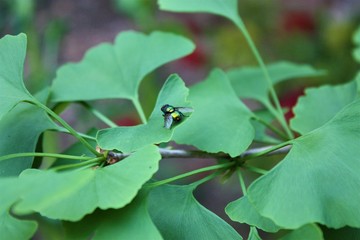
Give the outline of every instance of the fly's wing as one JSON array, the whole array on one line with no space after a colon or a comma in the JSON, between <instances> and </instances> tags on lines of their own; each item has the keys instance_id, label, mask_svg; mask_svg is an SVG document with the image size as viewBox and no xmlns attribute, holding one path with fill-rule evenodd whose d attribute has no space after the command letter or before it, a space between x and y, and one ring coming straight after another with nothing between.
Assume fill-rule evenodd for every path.
<instances>
[{"instance_id":1,"label":"fly's wing","mask_svg":"<svg viewBox=\"0 0 360 240\"><path fill-rule=\"evenodd\" d=\"M170 129L171 126L173 122L173 118L172 118L171 114L165 114L164 117L164 126L166 129Z\"/></svg>"},{"instance_id":2,"label":"fly's wing","mask_svg":"<svg viewBox=\"0 0 360 240\"><path fill-rule=\"evenodd\" d=\"M180 112L183 113L190 113L194 111L193 108L187 107L176 107L175 109Z\"/></svg>"}]
</instances>

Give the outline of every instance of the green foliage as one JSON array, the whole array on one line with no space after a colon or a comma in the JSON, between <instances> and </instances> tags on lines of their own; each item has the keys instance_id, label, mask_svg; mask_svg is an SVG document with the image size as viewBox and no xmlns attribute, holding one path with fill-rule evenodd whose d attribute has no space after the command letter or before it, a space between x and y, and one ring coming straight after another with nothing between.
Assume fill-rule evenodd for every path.
<instances>
[{"instance_id":1,"label":"green foliage","mask_svg":"<svg viewBox=\"0 0 360 240\"><path fill-rule=\"evenodd\" d=\"M26 89L23 82L22 74L25 57L27 40L25 34L20 34L17 36L12 36L8 35L1 39L0 44L0 81L1 85L0 92L0 120L8 112L17 104L22 101L26 100L30 100L30 95Z\"/></svg>"},{"instance_id":2,"label":"green foliage","mask_svg":"<svg viewBox=\"0 0 360 240\"><path fill-rule=\"evenodd\" d=\"M38 186L35 188L29 188L21 193L21 197L22 201L16 205L16 212L23 213L28 213L32 211L36 211L50 218L61 219L75 221L79 220L85 215L92 212L98 207L102 209L115 208L121 208L130 202L137 194L142 185L149 180L154 173L158 170L158 162L161 158L157 150L157 147L149 145L133 154L127 158L118 163L105 168L93 169L88 169L80 171L71 171L63 173L58 173L51 171L45 171L29 169L23 172L20 176L20 184L27 186ZM142 161L146 158L146 164Z\"/></svg>"},{"instance_id":3,"label":"green foliage","mask_svg":"<svg viewBox=\"0 0 360 240\"><path fill-rule=\"evenodd\" d=\"M357 170L360 169L360 162L358 161L360 132L359 124L360 116L360 99L356 101L348 105L326 124L315 130L303 136L291 141L292 147L288 155L275 167L267 174L258 179L248 188L248 198L261 215L271 219L279 226L295 229L307 223L318 222L330 227L339 228L347 225L360 228L359 210L356 206L360 200L360 194L357 190L360 186L360 178ZM297 183L290 186L289 183Z\"/></svg>"},{"instance_id":4,"label":"green foliage","mask_svg":"<svg viewBox=\"0 0 360 240\"><path fill-rule=\"evenodd\" d=\"M66 237L70 239L89 239L89 237L93 235L93 239L143 239L162 239L160 234L149 215L147 208L147 194L140 192L138 196L129 204L122 208L117 210L97 211L93 214L85 217L79 222L65 222L64 227L66 231ZM101 222L97 221L102 218ZM139 227L141 227L141 231L139 231Z\"/></svg>"},{"instance_id":5,"label":"green foliage","mask_svg":"<svg viewBox=\"0 0 360 240\"><path fill-rule=\"evenodd\" d=\"M156 226L158 227L162 235L166 239L220 239L226 236L226 239L242 239L233 228L229 226L226 222L208 210L197 202L192 193L196 189L197 184L179 186L175 185L166 185L157 188L151 192L149 204L150 213Z\"/></svg>"},{"instance_id":6,"label":"green foliage","mask_svg":"<svg viewBox=\"0 0 360 240\"><path fill-rule=\"evenodd\" d=\"M123 98L133 100L137 99L138 95L138 88L140 83L146 75L163 64L184 56L192 52L195 47L190 41L183 37L168 33L159 32L155 32L147 36L141 33L130 31L121 33L117 36L113 45L109 44L102 44L89 50L80 63L76 63L66 64L58 70L56 79L53 82L51 100L55 102L65 101L88 100L114 98Z\"/></svg>"},{"instance_id":7,"label":"green foliage","mask_svg":"<svg viewBox=\"0 0 360 240\"><path fill-rule=\"evenodd\" d=\"M241 223L245 223L263 230L267 232L277 232L282 227L277 226L272 220L261 215L259 213L246 196L243 197L230 203L226 208L226 212L231 219L231 220L236 221Z\"/></svg>"},{"instance_id":8,"label":"green foliage","mask_svg":"<svg viewBox=\"0 0 360 240\"><path fill-rule=\"evenodd\" d=\"M9 113L4 116L0 123L0 141L2 145L0 149L0 156L23 152L34 152L38 138L43 131L52 129L61 130L48 116L45 111L29 104L19 104ZM24 170L31 167L33 161L33 157L22 157L14 161L10 159L4 161L0 161L0 176L17 176ZM39 98L44 99L47 97L48 91L43 91L37 95Z\"/></svg>"},{"instance_id":9,"label":"green foliage","mask_svg":"<svg viewBox=\"0 0 360 240\"><path fill-rule=\"evenodd\" d=\"M258 67L241 67L243 68L230 69L227 73L233 87L237 95L241 98L248 99L252 99L258 101L267 107L271 106L271 101L269 97L269 87L266 82L265 78L263 76L262 69ZM272 81L274 85L283 81L299 78L312 77L323 75L325 71L317 70L307 65L301 65L288 62L277 62L279 63L274 63L267 66L268 71Z\"/></svg>"},{"instance_id":10,"label":"green foliage","mask_svg":"<svg viewBox=\"0 0 360 240\"><path fill-rule=\"evenodd\" d=\"M357 84L354 80L350 82L342 85L334 86L324 86L317 88L308 88L305 92L305 96L300 98L294 110L295 116L291 121L291 125L292 129L302 134L305 134L322 126L332 118L342 109L349 104L355 100L360 91L357 91ZM321 114L317 113L321 112Z\"/></svg>"},{"instance_id":11,"label":"green foliage","mask_svg":"<svg viewBox=\"0 0 360 240\"><path fill-rule=\"evenodd\" d=\"M253 115L248 109L237 97L230 84L228 79L223 71L216 69L211 72L208 78L190 89L189 100L194 108L194 112L189 120L175 131L173 138L177 143L193 145L202 150L209 152L222 152L229 153L230 156L237 156L247 149L254 137L254 131L250 123L250 119Z\"/></svg>"},{"instance_id":12,"label":"green foliage","mask_svg":"<svg viewBox=\"0 0 360 240\"><path fill-rule=\"evenodd\" d=\"M360 228L359 192L360 184L359 140L360 136L360 74L352 81L338 86L325 86L307 89L294 108L295 117L287 124L273 85L286 80L321 76L325 72L308 66L283 61L265 65L237 11L237 1L206 0L159 0L160 9L179 12L201 12L219 15L231 20L242 32L260 66L235 68L225 72L215 67L206 79L188 88L178 74L171 74L162 86L150 117L146 119L139 97L139 85L146 75L162 65L190 54L194 49L194 44L188 39L171 33L155 32L148 35L131 31L120 33L112 44L102 44L89 50L80 62L66 64L59 69L52 86L32 96L25 87L22 75L26 49L26 35L6 36L0 40L0 186L2 190L0 205L0 225L1 239L27 239L33 236L39 225L49 219L64 231L64 236L73 239L243 239L234 228L202 205L193 194L196 187L220 175L224 179L239 172L242 197L228 204L225 210L232 221L250 225L249 239L261 239L257 229L272 233L285 229L283 239L324 239L318 224L337 229L346 226ZM60 102L100 100L111 98L131 100L142 121L141 125L128 127L118 126L96 109L90 109L101 120L107 123L111 128L91 130L88 135L78 132L56 113ZM183 158L215 158L215 165L204 167L162 180L158 181L152 177L158 172L160 159ZM43 152L41 134L48 130L69 134L78 141L62 154ZM168 129L164 128L164 117L160 107L166 104L181 107L191 107L194 111ZM187 185L166 185L171 182L200 173L205 174L203 178ZM245 98L254 99L266 108L253 112L241 101ZM171 141L188 145L197 150L188 150L165 148ZM260 178L244 180L241 173L244 169L262 174ZM358 30L354 36L354 55L357 60L360 37ZM49 158L56 158L55 164L34 164L33 157L44 162ZM268 164L265 156L276 153L274 163ZM265 143L258 149L256 143ZM295 139L293 130L300 135Z\"/></svg>"},{"instance_id":13,"label":"green foliage","mask_svg":"<svg viewBox=\"0 0 360 240\"><path fill-rule=\"evenodd\" d=\"M190 107L188 102L186 100L188 94L188 90L180 77L176 75L171 75L164 84L164 85L160 92L153 111L149 119L148 123L141 125L130 127L119 127L101 130L97 135L98 143L101 148L110 150L115 149L124 152L131 152L141 147L151 144L157 144L163 142L167 142L171 139L174 129L178 126L174 124L171 129L164 128L164 119L162 115L161 108L164 104L170 104L174 106ZM138 141L132 141L135 137Z\"/></svg>"},{"instance_id":14,"label":"green foliage","mask_svg":"<svg viewBox=\"0 0 360 240\"><path fill-rule=\"evenodd\" d=\"M161 9L169 11L182 12L201 12L214 14L222 16L230 19L234 19L234 20L239 18L237 11L237 0L230 0L225 2L221 0L199 0L195 1L189 0L159 0L158 2Z\"/></svg>"},{"instance_id":15,"label":"green foliage","mask_svg":"<svg viewBox=\"0 0 360 240\"><path fill-rule=\"evenodd\" d=\"M323 235L320 228L317 225L313 224L307 224L287 234L283 237L280 238L280 240L291 240L304 239L321 240L323 239Z\"/></svg>"},{"instance_id":16,"label":"green foliage","mask_svg":"<svg viewBox=\"0 0 360 240\"><path fill-rule=\"evenodd\" d=\"M7 239L25 239L29 238L35 233L37 228L37 224L35 221L21 220L15 218L10 214L6 211L0 213L0 231L3 237Z\"/></svg>"}]
</instances>

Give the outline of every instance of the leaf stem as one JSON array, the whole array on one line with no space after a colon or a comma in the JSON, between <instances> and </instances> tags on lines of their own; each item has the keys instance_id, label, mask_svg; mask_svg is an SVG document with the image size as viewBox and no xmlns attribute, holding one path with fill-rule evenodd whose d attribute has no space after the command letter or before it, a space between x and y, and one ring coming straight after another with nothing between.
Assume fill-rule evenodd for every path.
<instances>
[{"instance_id":1,"label":"leaf stem","mask_svg":"<svg viewBox=\"0 0 360 240\"><path fill-rule=\"evenodd\" d=\"M58 115L49 108L34 98L33 100L27 102L34 104L39 107L46 111L47 113L57 121L64 127L68 130L70 134L71 134L76 138L87 148L95 155L97 156L101 156L103 154L98 153L83 137L81 137L79 133L75 130L65 121Z\"/></svg>"},{"instance_id":2,"label":"leaf stem","mask_svg":"<svg viewBox=\"0 0 360 240\"><path fill-rule=\"evenodd\" d=\"M64 154L48 153L28 152L30 153L19 153L11 154L3 156L0 157L0 161L1 161L14 158L27 157L42 157L59 158L68 159L85 161L88 160L93 159L93 157L80 156L66 155Z\"/></svg>"},{"instance_id":3,"label":"leaf stem","mask_svg":"<svg viewBox=\"0 0 360 240\"><path fill-rule=\"evenodd\" d=\"M294 139L294 136L286 122L285 118L280 105L279 100L276 94L275 90L273 86L273 83L268 72L267 68L264 63L263 60L249 34L244 24L240 18L241 17L237 17L237 18L233 20L235 24L243 34L251 50L262 70L265 78L268 83L269 87L270 95L274 103L277 110L277 112L276 117L284 129L290 139Z\"/></svg>"},{"instance_id":4,"label":"leaf stem","mask_svg":"<svg viewBox=\"0 0 360 240\"><path fill-rule=\"evenodd\" d=\"M79 103L89 111L92 113L99 119L110 127L117 127L117 124L116 124L106 116L102 113L96 109L86 102L82 101Z\"/></svg>"},{"instance_id":5,"label":"leaf stem","mask_svg":"<svg viewBox=\"0 0 360 240\"><path fill-rule=\"evenodd\" d=\"M200 173L215 170L220 169L227 168L234 165L236 163L234 162L227 162L229 163L219 164L202 168L182 174L166 179L162 180L147 184L146 186L149 187L155 187L172 182L184 178Z\"/></svg>"},{"instance_id":6,"label":"leaf stem","mask_svg":"<svg viewBox=\"0 0 360 240\"><path fill-rule=\"evenodd\" d=\"M240 184L241 188L242 191L244 196L248 195L247 194L247 190L245 182L240 168L239 167L237 171Z\"/></svg>"},{"instance_id":7,"label":"leaf stem","mask_svg":"<svg viewBox=\"0 0 360 240\"><path fill-rule=\"evenodd\" d=\"M79 135L85 139L91 140L92 141L96 141L96 138L92 136L82 133L78 132ZM68 133L68 134L70 133L66 128L59 126L59 129L52 130L55 131L63 133Z\"/></svg>"},{"instance_id":8,"label":"leaf stem","mask_svg":"<svg viewBox=\"0 0 360 240\"><path fill-rule=\"evenodd\" d=\"M268 171L263 169L252 166L246 165L243 166L243 167L251 171L259 174L264 175L268 173Z\"/></svg>"},{"instance_id":9,"label":"leaf stem","mask_svg":"<svg viewBox=\"0 0 360 240\"><path fill-rule=\"evenodd\" d=\"M282 139L285 140L289 140L289 139L285 134L275 127L264 120L258 117L256 117L255 120L259 121L261 123L271 130L273 132Z\"/></svg>"},{"instance_id":10,"label":"leaf stem","mask_svg":"<svg viewBox=\"0 0 360 240\"><path fill-rule=\"evenodd\" d=\"M105 160L105 158L104 156L100 156L102 157L92 158L90 160L79 163L63 165L52 168L49 169L56 171L72 168L75 168L85 166L92 166L95 164L93 163L99 162Z\"/></svg>"},{"instance_id":11,"label":"leaf stem","mask_svg":"<svg viewBox=\"0 0 360 240\"><path fill-rule=\"evenodd\" d=\"M144 112L139 101L139 99L140 98L136 97L132 99L132 101L138 113L143 124L146 124L147 122Z\"/></svg>"},{"instance_id":12,"label":"leaf stem","mask_svg":"<svg viewBox=\"0 0 360 240\"><path fill-rule=\"evenodd\" d=\"M222 173L222 171L217 171L199 180L192 183L190 184L192 185L196 188L198 186L206 182L211 180Z\"/></svg>"}]
</instances>

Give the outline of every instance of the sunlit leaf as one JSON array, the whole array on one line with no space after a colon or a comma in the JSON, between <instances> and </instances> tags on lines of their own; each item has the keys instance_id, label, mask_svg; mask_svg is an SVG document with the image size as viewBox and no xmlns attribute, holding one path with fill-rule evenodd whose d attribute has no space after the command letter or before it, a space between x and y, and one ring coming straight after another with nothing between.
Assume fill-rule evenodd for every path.
<instances>
[{"instance_id":1,"label":"sunlit leaf","mask_svg":"<svg viewBox=\"0 0 360 240\"><path fill-rule=\"evenodd\" d=\"M309 132L323 125L332 118L344 107L356 99L357 93L357 85L355 81L353 81L348 83L340 85L334 86L322 86L318 88L314 88L306 89L304 97L300 97L294 109L293 109L295 116L291 121L291 125L292 129L302 134Z\"/></svg>"},{"instance_id":2,"label":"sunlit leaf","mask_svg":"<svg viewBox=\"0 0 360 240\"><path fill-rule=\"evenodd\" d=\"M175 130L173 138L177 143L193 145L202 150L210 152L223 152L228 153L232 156L237 156L247 149L254 137L254 130L249 120L253 115L248 109L238 98L234 92L225 73L218 69L211 72L206 80L190 88L189 100L194 108L194 112L186 123Z\"/></svg>"},{"instance_id":3,"label":"sunlit leaf","mask_svg":"<svg viewBox=\"0 0 360 240\"><path fill-rule=\"evenodd\" d=\"M116 38L114 44L102 44L93 48L88 51L81 62L66 64L58 70L57 75L52 87L52 100L57 102L62 101L87 100L114 98L136 99L138 95L138 88L140 83L145 76L152 71L162 65L191 53L194 49L193 43L183 37L168 33L160 32L155 32L149 35L145 35L141 33L132 31L128 31L119 34Z\"/></svg>"},{"instance_id":4,"label":"sunlit leaf","mask_svg":"<svg viewBox=\"0 0 360 240\"><path fill-rule=\"evenodd\" d=\"M264 77L262 69L259 67L243 67L230 70L227 73L231 83L237 95L242 98L254 99L260 102L266 106L271 104L269 97L269 85ZM317 70L307 65L301 65L288 62L276 62L278 63L269 64L267 67L270 77L274 84L287 80L299 78L320 76L324 74L324 71Z\"/></svg>"},{"instance_id":5,"label":"sunlit leaf","mask_svg":"<svg viewBox=\"0 0 360 240\"><path fill-rule=\"evenodd\" d=\"M306 225L301 227L293 231L292 231L279 239L280 240L296 240L303 239L320 240L324 240L323 235L321 230L317 225L313 224L308 224Z\"/></svg>"},{"instance_id":6,"label":"sunlit leaf","mask_svg":"<svg viewBox=\"0 0 360 240\"><path fill-rule=\"evenodd\" d=\"M149 209L151 217L165 239L242 239L234 229L223 220L197 202L192 193L194 191L195 185L180 186L174 185L163 185L165 186L158 187L151 192L149 200Z\"/></svg>"},{"instance_id":7,"label":"sunlit leaf","mask_svg":"<svg viewBox=\"0 0 360 240\"><path fill-rule=\"evenodd\" d=\"M30 152L34 152L40 134L46 130L51 129L57 129L59 128L48 116L45 111L27 103L23 103L16 106L13 110L3 117L3 118L0 122L0 157L8 154ZM31 167L33 161L33 157L21 157L19 158L9 159L4 161L0 161L0 176L15 176L20 174L25 169ZM47 97L48 91L44 90L35 96L44 101Z\"/></svg>"},{"instance_id":8,"label":"sunlit leaf","mask_svg":"<svg viewBox=\"0 0 360 240\"><path fill-rule=\"evenodd\" d=\"M258 179L250 185L247 197L260 214L272 220L281 227L295 229L305 224L317 222L333 228L339 228L345 226L360 227L360 210L358 206L360 201L360 163L359 159L360 151L359 145L360 133L360 99L347 106L325 125L307 134L292 141L292 148L284 160L275 167L268 173Z\"/></svg>"},{"instance_id":9,"label":"sunlit leaf","mask_svg":"<svg viewBox=\"0 0 360 240\"><path fill-rule=\"evenodd\" d=\"M15 207L16 213L27 213L33 211L39 212L42 215L47 217L75 221L80 219L85 215L92 212L98 207L102 209L115 208L120 208L126 205L134 198L141 187L158 170L158 163L161 157L156 146L148 146L134 153L127 158L115 164L102 168L73 171L62 173L58 173L51 171L42 171L33 169L24 171L20 176L20 181L22 185L32 186L21 194L22 201Z\"/></svg>"},{"instance_id":10,"label":"sunlit leaf","mask_svg":"<svg viewBox=\"0 0 360 240\"><path fill-rule=\"evenodd\" d=\"M230 219L241 223L245 223L249 225L254 226L267 232L276 232L281 228L278 226L271 220L263 216L261 216L250 202L246 196L244 196L239 199L228 204L225 210Z\"/></svg>"},{"instance_id":11,"label":"sunlit leaf","mask_svg":"<svg viewBox=\"0 0 360 240\"><path fill-rule=\"evenodd\" d=\"M171 129L164 128L164 118L161 109L162 105L169 104L178 107L189 107L189 104L186 100L188 94L188 90L180 77L176 75L171 75L164 84L159 94L156 104L147 124L129 127L121 127L105 129L98 132L97 138L99 146L104 149L116 149L123 152L130 152L146 145L164 142L168 142L171 138L173 131L179 124L174 124ZM184 117L181 123L187 121L187 117Z\"/></svg>"},{"instance_id":12,"label":"sunlit leaf","mask_svg":"<svg viewBox=\"0 0 360 240\"><path fill-rule=\"evenodd\" d=\"M25 100L31 100L31 96L26 89L23 83L23 67L26 53L26 49L27 39L25 34L20 34L16 36L7 35L0 39L0 104L0 119L18 103Z\"/></svg>"}]
</instances>

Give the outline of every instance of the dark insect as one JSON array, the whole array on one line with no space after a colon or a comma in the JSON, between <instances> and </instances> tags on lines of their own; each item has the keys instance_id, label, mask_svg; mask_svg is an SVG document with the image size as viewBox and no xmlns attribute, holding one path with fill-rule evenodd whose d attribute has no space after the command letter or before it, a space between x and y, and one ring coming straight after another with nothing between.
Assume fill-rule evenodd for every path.
<instances>
[{"instance_id":1,"label":"dark insect","mask_svg":"<svg viewBox=\"0 0 360 240\"><path fill-rule=\"evenodd\" d=\"M173 123L175 122L179 122L185 117L184 113L188 113L193 112L193 109L188 107L174 107L168 104L166 104L161 107L161 111L163 112L164 120L164 127L168 129L170 129Z\"/></svg>"}]
</instances>

